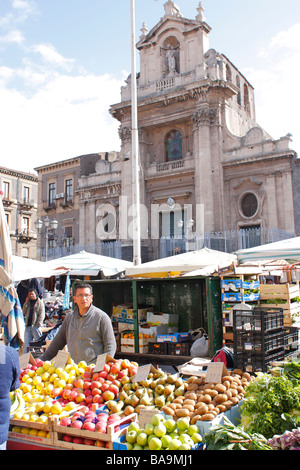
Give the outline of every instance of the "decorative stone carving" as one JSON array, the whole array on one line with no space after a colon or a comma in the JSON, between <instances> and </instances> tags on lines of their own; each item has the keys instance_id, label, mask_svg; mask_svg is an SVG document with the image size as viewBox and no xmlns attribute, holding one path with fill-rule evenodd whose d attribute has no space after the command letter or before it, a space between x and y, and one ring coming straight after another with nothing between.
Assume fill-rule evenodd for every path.
<instances>
[{"instance_id":1,"label":"decorative stone carving","mask_svg":"<svg viewBox=\"0 0 300 470\"><path fill-rule=\"evenodd\" d=\"M215 125L217 122L218 114L216 109L214 109L207 107L205 107L198 110L192 115L192 119L194 127L194 130L200 127L210 125Z\"/></svg>"}]
</instances>

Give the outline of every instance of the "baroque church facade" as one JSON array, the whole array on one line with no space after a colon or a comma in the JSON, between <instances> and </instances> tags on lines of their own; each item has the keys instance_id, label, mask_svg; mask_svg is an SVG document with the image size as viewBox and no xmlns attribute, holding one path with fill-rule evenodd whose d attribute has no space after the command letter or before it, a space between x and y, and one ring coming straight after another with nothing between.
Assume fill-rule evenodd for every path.
<instances>
[{"instance_id":1,"label":"baroque church facade","mask_svg":"<svg viewBox=\"0 0 300 470\"><path fill-rule=\"evenodd\" d=\"M141 210L141 241L143 262L200 247L207 237L213 238L213 234L221 234L222 246L211 245L212 248L233 251L241 246L226 246L227 234L255 232L259 237L259 244L271 241L269 233L288 238L295 235L295 213L293 193L293 169L297 163L297 155L291 148L291 136L287 135L275 141L256 121L254 88L233 63L225 55L210 47L209 37L211 28L206 21L202 4L198 6L194 19L185 19L173 1L169 0L164 5L164 15L150 31L143 25L137 47L140 59L140 70L137 76L137 95L139 150L139 179ZM120 125L121 152L115 160L99 160L95 172L78 180L79 210L79 244L87 247L87 239L100 240L104 243L118 243L122 245L123 258L132 259L131 225L133 205L131 107L131 75L121 90L121 102L111 105L110 112Z\"/></svg>"}]
</instances>

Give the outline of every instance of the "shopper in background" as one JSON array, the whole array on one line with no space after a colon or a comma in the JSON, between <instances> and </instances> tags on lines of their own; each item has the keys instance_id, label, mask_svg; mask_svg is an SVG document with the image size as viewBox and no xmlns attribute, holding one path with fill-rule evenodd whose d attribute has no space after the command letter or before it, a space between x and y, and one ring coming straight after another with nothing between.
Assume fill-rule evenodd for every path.
<instances>
[{"instance_id":1,"label":"shopper in background","mask_svg":"<svg viewBox=\"0 0 300 470\"><path fill-rule=\"evenodd\" d=\"M18 353L14 348L0 344L0 450L6 450L6 445L8 436L10 417L10 411L11 405L10 392L20 387L19 377L20 373L19 357Z\"/></svg>"},{"instance_id":2,"label":"shopper in background","mask_svg":"<svg viewBox=\"0 0 300 470\"><path fill-rule=\"evenodd\" d=\"M25 331L24 352L26 353L30 345L30 341L38 341L43 332L41 328L45 317L45 311L44 302L39 298L35 289L31 287L28 292L28 296L26 301L23 307L23 311L25 322Z\"/></svg>"},{"instance_id":3,"label":"shopper in background","mask_svg":"<svg viewBox=\"0 0 300 470\"><path fill-rule=\"evenodd\" d=\"M106 353L113 357L116 351L116 343L112 324L109 316L103 311L92 304L93 300L92 287L86 283L80 283L75 286L75 294L73 298L75 305L74 310L66 316L58 332L41 358L43 360L50 360L57 355L58 351L63 349L66 345L74 362L86 361L88 363L94 363L99 355Z\"/></svg>"},{"instance_id":4,"label":"shopper in background","mask_svg":"<svg viewBox=\"0 0 300 470\"><path fill-rule=\"evenodd\" d=\"M22 307L28 299L28 295L29 289L34 288L36 291L39 298L41 298L43 293L43 289L40 284L39 280L35 278L31 278L33 279L29 279L20 281L17 287L17 293Z\"/></svg>"}]
</instances>

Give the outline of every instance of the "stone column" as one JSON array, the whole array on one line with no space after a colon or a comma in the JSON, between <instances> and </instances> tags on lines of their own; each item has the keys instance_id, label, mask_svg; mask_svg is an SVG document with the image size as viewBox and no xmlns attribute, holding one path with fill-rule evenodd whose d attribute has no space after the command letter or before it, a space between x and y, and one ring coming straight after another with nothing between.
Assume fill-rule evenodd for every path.
<instances>
[{"instance_id":1,"label":"stone column","mask_svg":"<svg viewBox=\"0 0 300 470\"><path fill-rule=\"evenodd\" d=\"M214 220L215 216L214 211L214 191L212 175L212 154L211 143L210 126L215 122L216 112L207 106L197 109L192 118L194 125L194 147L195 169L195 203L204 206L204 232L211 232L215 230L215 224Z\"/></svg>"}]
</instances>

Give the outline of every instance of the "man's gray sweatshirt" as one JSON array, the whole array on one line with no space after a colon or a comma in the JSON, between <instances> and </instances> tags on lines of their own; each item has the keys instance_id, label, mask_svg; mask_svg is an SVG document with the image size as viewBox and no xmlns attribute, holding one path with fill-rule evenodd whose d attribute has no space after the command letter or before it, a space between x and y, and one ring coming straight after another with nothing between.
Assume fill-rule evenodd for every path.
<instances>
[{"instance_id":1,"label":"man's gray sweatshirt","mask_svg":"<svg viewBox=\"0 0 300 470\"><path fill-rule=\"evenodd\" d=\"M68 314L64 320L58 332L41 358L43 361L50 360L56 356L59 350L61 350L67 345L68 350L74 362L86 361L88 363L95 363L97 356L106 353L113 357L116 351L116 343L112 325L110 318L106 313L95 306L91 305L88 311L81 317L78 310L78 306L75 305L74 311Z\"/></svg>"}]
</instances>

